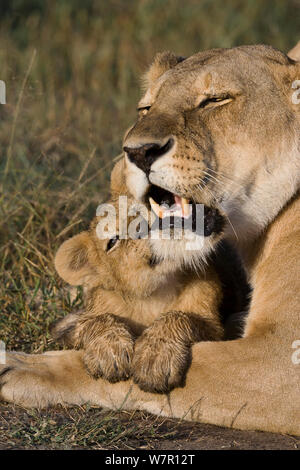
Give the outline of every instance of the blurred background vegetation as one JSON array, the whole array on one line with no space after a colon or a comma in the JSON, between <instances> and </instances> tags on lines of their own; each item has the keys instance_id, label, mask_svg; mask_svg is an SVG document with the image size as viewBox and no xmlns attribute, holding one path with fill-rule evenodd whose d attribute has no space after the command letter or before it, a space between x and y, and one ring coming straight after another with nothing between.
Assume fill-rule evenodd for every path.
<instances>
[{"instance_id":1,"label":"blurred background vegetation","mask_svg":"<svg viewBox=\"0 0 300 470\"><path fill-rule=\"evenodd\" d=\"M70 0L0 0L0 79L5 81L7 88L7 104L0 107L0 336L9 346L30 350L41 350L46 346L48 325L56 317L82 305L81 291L64 290L54 271L53 254L60 243L66 238L86 227L97 206L106 196L109 174L113 165L113 158L120 153L123 133L136 117L136 103L139 96L139 76L151 61L156 52L169 49L181 55L190 55L200 50L215 47L229 47L242 44L267 43L287 52L300 38L300 0L295 0Z\"/></svg>"}]
</instances>

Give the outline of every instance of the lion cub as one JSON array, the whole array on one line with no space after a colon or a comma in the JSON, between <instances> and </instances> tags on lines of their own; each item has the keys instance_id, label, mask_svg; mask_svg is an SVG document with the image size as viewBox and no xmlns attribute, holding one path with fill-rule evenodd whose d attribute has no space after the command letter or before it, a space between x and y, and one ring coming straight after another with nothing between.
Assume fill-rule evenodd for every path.
<instances>
[{"instance_id":1,"label":"lion cub","mask_svg":"<svg viewBox=\"0 0 300 470\"><path fill-rule=\"evenodd\" d=\"M108 239L100 239L97 235L97 226L102 217L96 217L92 222L89 230L81 233L63 243L56 254L55 263L57 271L64 280L73 285L83 285L86 289L86 308L82 314L70 314L56 324L53 335L70 346L84 350L84 361L87 369L95 378L102 377L111 382L125 380L132 376L134 381L145 391L163 393L183 384L184 378L191 359L191 345L198 341L222 339L223 329L218 312L222 297L221 283L213 268L207 267L204 275L190 268L176 267L172 261L164 259L159 260L154 257L149 239L120 239L117 232ZM113 192L111 203L117 209L117 194Z\"/></svg>"}]
</instances>

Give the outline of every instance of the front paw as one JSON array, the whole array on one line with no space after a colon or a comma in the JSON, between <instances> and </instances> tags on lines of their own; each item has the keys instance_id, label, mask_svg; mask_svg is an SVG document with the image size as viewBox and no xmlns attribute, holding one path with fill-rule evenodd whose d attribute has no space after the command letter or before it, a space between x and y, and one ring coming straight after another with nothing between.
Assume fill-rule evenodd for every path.
<instances>
[{"instance_id":1,"label":"front paw","mask_svg":"<svg viewBox=\"0 0 300 470\"><path fill-rule=\"evenodd\" d=\"M135 352L132 366L134 382L140 387L140 389L146 392L166 393L179 386L183 385L186 372L190 362L191 352L190 347L186 344L175 341L167 338L158 337L149 327L137 341L135 347Z\"/></svg>"},{"instance_id":2,"label":"front paw","mask_svg":"<svg viewBox=\"0 0 300 470\"><path fill-rule=\"evenodd\" d=\"M86 368L90 374L96 379L101 377L112 383L114 383L127 380L131 374L131 366L134 350L134 340L130 332L125 328L118 328L117 330L113 329L92 340L85 348L83 358Z\"/></svg>"},{"instance_id":3,"label":"front paw","mask_svg":"<svg viewBox=\"0 0 300 470\"><path fill-rule=\"evenodd\" d=\"M64 382L59 380L59 372L61 360L61 354L65 351L54 351L52 356L48 353L33 355L14 352L6 352L6 364L0 364L0 401L12 402L25 407L38 407L42 408L51 404L53 397L58 404L60 397L59 385ZM53 367L52 372L49 367L49 362ZM65 373L62 379L65 380Z\"/></svg>"}]
</instances>

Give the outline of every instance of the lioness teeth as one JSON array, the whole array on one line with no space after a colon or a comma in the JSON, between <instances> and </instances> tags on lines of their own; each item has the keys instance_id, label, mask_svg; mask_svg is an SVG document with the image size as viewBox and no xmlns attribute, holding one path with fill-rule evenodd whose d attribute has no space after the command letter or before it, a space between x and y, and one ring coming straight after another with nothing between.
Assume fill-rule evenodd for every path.
<instances>
[{"instance_id":1,"label":"lioness teeth","mask_svg":"<svg viewBox=\"0 0 300 470\"><path fill-rule=\"evenodd\" d=\"M163 215L161 209L159 205L153 198L149 197L149 201L152 209L156 215L160 218L163 218Z\"/></svg>"},{"instance_id":2,"label":"lioness teeth","mask_svg":"<svg viewBox=\"0 0 300 470\"><path fill-rule=\"evenodd\" d=\"M175 201L175 203L181 207L182 215L184 217L189 217L190 213L190 211L189 200L185 198L174 195Z\"/></svg>"},{"instance_id":3,"label":"lioness teeth","mask_svg":"<svg viewBox=\"0 0 300 470\"><path fill-rule=\"evenodd\" d=\"M185 198L181 198L181 205L183 216L185 217L190 215L189 200Z\"/></svg>"},{"instance_id":4,"label":"lioness teeth","mask_svg":"<svg viewBox=\"0 0 300 470\"><path fill-rule=\"evenodd\" d=\"M171 216L176 217L189 217L190 211L189 200L184 198L180 198L179 196L175 196L175 204L169 209L163 206L164 205L160 206L152 197L149 197L149 201L152 209L155 214L160 218L169 217Z\"/></svg>"}]
</instances>

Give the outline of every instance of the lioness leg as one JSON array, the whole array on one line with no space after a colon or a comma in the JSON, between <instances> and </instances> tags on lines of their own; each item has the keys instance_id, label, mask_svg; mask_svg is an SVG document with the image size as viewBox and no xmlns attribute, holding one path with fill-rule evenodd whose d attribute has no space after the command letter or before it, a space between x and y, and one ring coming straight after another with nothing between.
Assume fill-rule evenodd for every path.
<instances>
[{"instance_id":1,"label":"lioness leg","mask_svg":"<svg viewBox=\"0 0 300 470\"><path fill-rule=\"evenodd\" d=\"M199 343L193 347L193 361L187 375L185 387L175 389L168 395L145 393L130 381L111 384L102 379L94 380L86 373L81 357L80 351L63 351L38 356L9 353L7 364L0 369L1 381L1 398L28 407L43 407L59 403L76 404L90 403L111 408L139 409L162 415L200 421L243 429L257 429L295 434L300 434L299 420L296 416L299 411L299 389L298 374L291 358L290 343L286 342L286 354L282 358L282 351L276 350L274 343L270 342L270 349L266 348L266 338L256 338L252 337L230 342L209 342Z\"/></svg>"}]
</instances>

